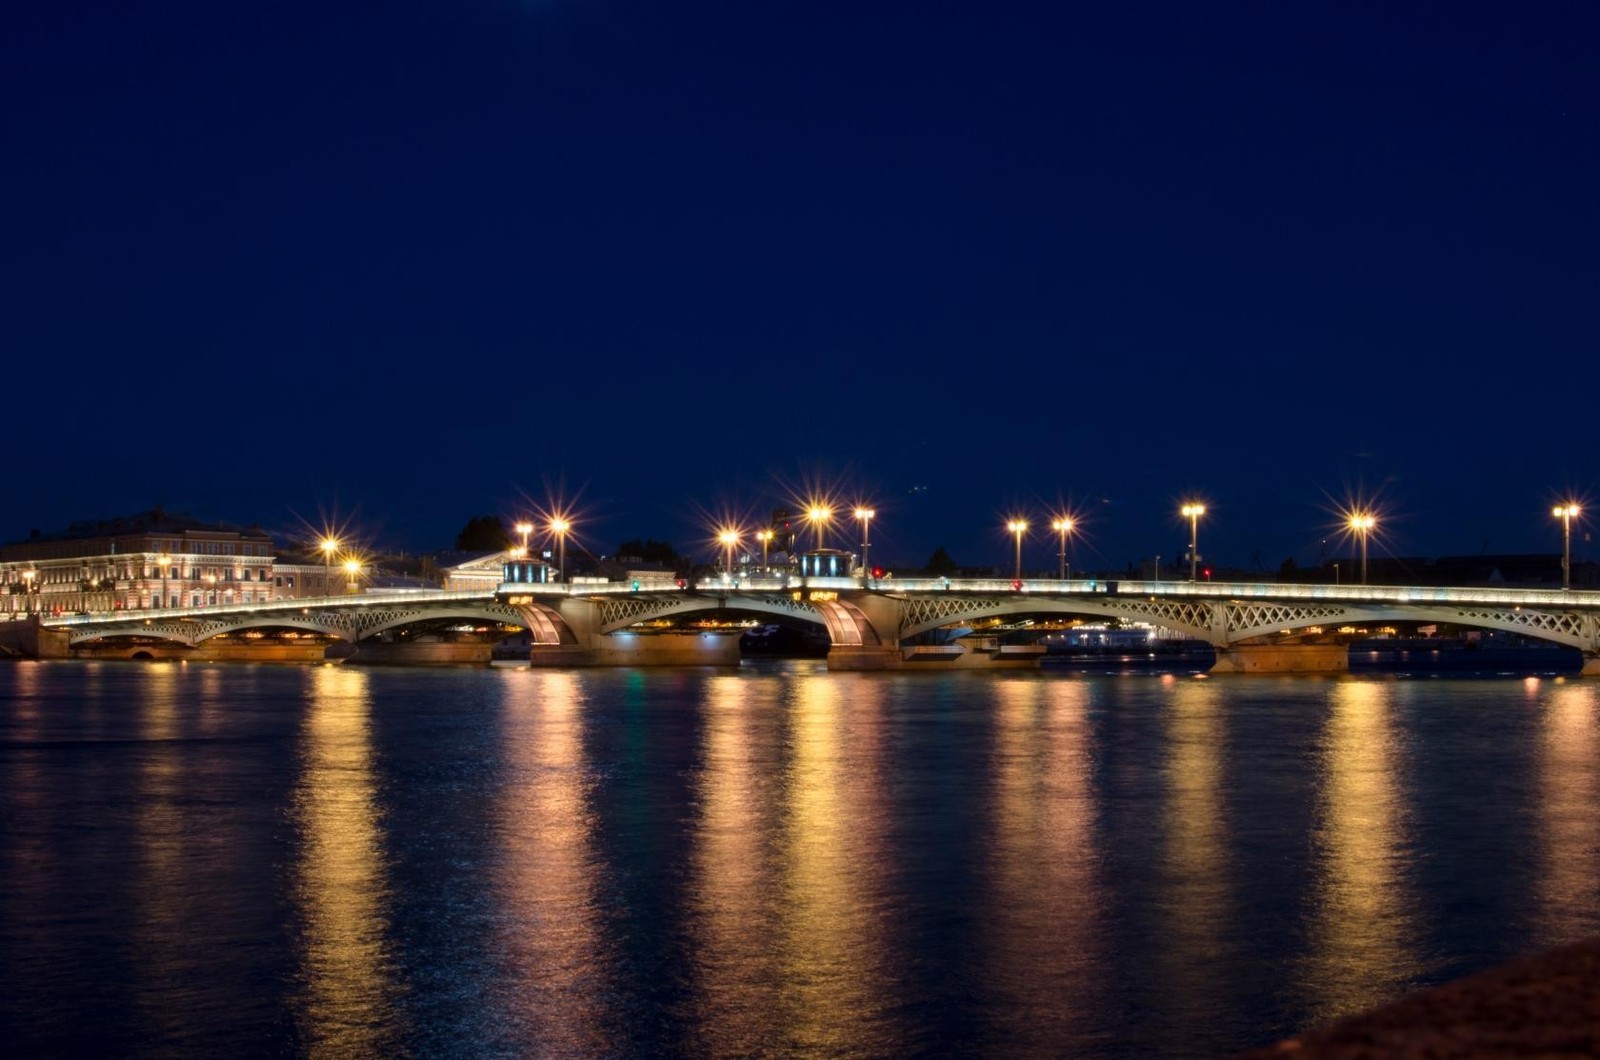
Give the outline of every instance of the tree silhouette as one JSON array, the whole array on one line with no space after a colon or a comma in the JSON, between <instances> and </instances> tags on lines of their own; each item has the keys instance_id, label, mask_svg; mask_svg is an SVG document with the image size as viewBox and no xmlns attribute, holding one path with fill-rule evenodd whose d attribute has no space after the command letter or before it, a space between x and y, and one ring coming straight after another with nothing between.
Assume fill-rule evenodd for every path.
<instances>
[{"instance_id":1,"label":"tree silhouette","mask_svg":"<svg viewBox=\"0 0 1600 1060\"><path fill-rule=\"evenodd\" d=\"M470 518L458 534L455 543L455 548L460 551L499 551L508 548L511 542L510 533L500 518L492 515L484 515Z\"/></svg>"},{"instance_id":2,"label":"tree silhouette","mask_svg":"<svg viewBox=\"0 0 1600 1060\"><path fill-rule=\"evenodd\" d=\"M934 575L950 575L955 573L958 569L957 565L948 554L943 546L939 546L932 553L924 567L925 572Z\"/></svg>"}]
</instances>

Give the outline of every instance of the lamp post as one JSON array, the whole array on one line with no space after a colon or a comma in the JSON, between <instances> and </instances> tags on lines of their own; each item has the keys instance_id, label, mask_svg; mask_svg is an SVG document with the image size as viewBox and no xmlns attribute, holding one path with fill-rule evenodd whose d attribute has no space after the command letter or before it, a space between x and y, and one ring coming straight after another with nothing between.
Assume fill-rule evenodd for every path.
<instances>
[{"instance_id":1,"label":"lamp post","mask_svg":"<svg viewBox=\"0 0 1600 1060\"><path fill-rule=\"evenodd\" d=\"M325 537L320 543L320 548L324 556L324 564L325 568L323 589L325 597L332 595L331 588L331 565L332 559L339 547L339 542L331 537Z\"/></svg>"},{"instance_id":2,"label":"lamp post","mask_svg":"<svg viewBox=\"0 0 1600 1060\"><path fill-rule=\"evenodd\" d=\"M167 581L172 562L172 558L168 553L164 552L157 557L157 564L161 573L161 609L169 606L167 590Z\"/></svg>"},{"instance_id":3,"label":"lamp post","mask_svg":"<svg viewBox=\"0 0 1600 1060\"><path fill-rule=\"evenodd\" d=\"M1359 512L1351 516L1348 524L1351 530L1358 536L1360 545L1360 569L1361 583L1364 587L1368 582L1368 536L1376 524L1375 517L1371 513Z\"/></svg>"},{"instance_id":4,"label":"lamp post","mask_svg":"<svg viewBox=\"0 0 1600 1060\"><path fill-rule=\"evenodd\" d=\"M207 596L207 606L216 606L218 602L216 589L217 577L214 572L206 575L204 580L208 583Z\"/></svg>"},{"instance_id":5,"label":"lamp post","mask_svg":"<svg viewBox=\"0 0 1600 1060\"><path fill-rule=\"evenodd\" d=\"M1074 521L1069 517L1061 517L1054 520L1050 526L1060 535L1060 545L1058 557L1058 576L1060 580L1065 581L1068 575L1067 550L1067 538L1074 528Z\"/></svg>"},{"instance_id":6,"label":"lamp post","mask_svg":"<svg viewBox=\"0 0 1600 1060\"><path fill-rule=\"evenodd\" d=\"M343 565L347 578L347 584L346 588L347 594L355 594L358 590L358 580L362 567L361 561L353 557L345 560Z\"/></svg>"},{"instance_id":7,"label":"lamp post","mask_svg":"<svg viewBox=\"0 0 1600 1060\"><path fill-rule=\"evenodd\" d=\"M565 538L572 525L563 517L557 517L550 520L549 525L550 531L556 535L558 546L558 580L565 583Z\"/></svg>"},{"instance_id":8,"label":"lamp post","mask_svg":"<svg viewBox=\"0 0 1600 1060\"><path fill-rule=\"evenodd\" d=\"M870 523L875 515L875 510L867 507L857 507L854 512L854 517L862 523L862 568L869 576L871 569L869 561L870 541Z\"/></svg>"},{"instance_id":9,"label":"lamp post","mask_svg":"<svg viewBox=\"0 0 1600 1060\"><path fill-rule=\"evenodd\" d=\"M520 535L521 541L521 550L523 555L526 555L529 541L529 536L532 532L534 528L533 524L527 521L520 521L515 524L514 530Z\"/></svg>"},{"instance_id":10,"label":"lamp post","mask_svg":"<svg viewBox=\"0 0 1600 1060\"><path fill-rule=\"evenodd\" d=\"M734 572L734 550L739 541L739 532L732 528L726 528L719 532L718 539L724 547L725 567L727 575L731 578Z\"/></svg>"},{"instance_id":11,"label":"lamp post","mask_svg":"<svg viewBox=\"0 0 1600 1060\"><path fill-rule=\"evenodd\" d=\"M764 529L756 532L755 537L761 543L762 551L762 567L764 573L767 569L768 565L769 547L775 533L770 529Z\"/></svg>"},{"instance_id":12,"label":"lamp post","mask_svg":"<svg viewBox=\"0 0 1600 1060\"><path fill-rule=\"evenodd\" d=\"M1015 555L1014 580L1021 581L1022 567L1021 557L1022 539L1024 534L1028 528L1027 522L1020 519L1012 519L1007 524L1007 528L1015 537Z\"/></svg>"},{"instance_id":13,"label":"lamp post","mask_svg":"<svg viewBox=\"0 0 1600 1060\"><path fill-rule=\"evenodd\" d=\"M1197 526L1198 518L1204 515L1206 510L1203 504L1196 503L1187 503L1182 506L1181 514L1191 522L1191 531L1190 554L1191 565L1190 582L1196 581L1198 553L1197 548Z\"/></svg>"},{"instance_id":14,"label":"lamp post","mask_svg":"<svg viewBox=\"0 0 1600 1060\"><path fill-rule=\"evenodd\" d=\"M1570 564L1571 520L1582 512L1577 504L1570 502L1554 507L1551 514L1562 520L1563 528L1563 560L1562 564L1563 590L1570 590Z\"/></svg>"},{"instance_id":15,"label":"lamp post","mask_svg":"<svg viewBox=\"0 0 1600 1060\"><path fill-rule=\"evenodd\" d=\"M813 526L814 532L814 547L820 550L823 546L823 536L825 526L831 519L833 513L829 507L821 504L813 504L808 508L806 516Z\"/></svg>"},{"instance_id":16,"label":"lamp post","mask_svg":"<svg viewBox=\"0 0 1600 1060\"><path fill-rule=\"evenodd\" d=\"M33 590L35 581L38 576L38 571L31 568L22 572L22 576L24 580L27 610L34 610Z\"/></svg>"}]
</instances>

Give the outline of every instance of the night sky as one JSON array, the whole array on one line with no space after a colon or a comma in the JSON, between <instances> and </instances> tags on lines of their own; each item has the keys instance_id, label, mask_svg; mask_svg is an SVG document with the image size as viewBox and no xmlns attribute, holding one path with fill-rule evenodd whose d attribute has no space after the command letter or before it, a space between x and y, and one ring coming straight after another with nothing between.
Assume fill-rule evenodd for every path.
<instances>
[{"instance_id":1,"label":"night sky","mask_svg":"<svg viewBox=\"0 0 1600 1060\"><path fill-rule=\"evenodd\" d=\"M1596 421L1600 214L1600 8L1591 2L1483 5L1033 5L446 0L435 3L13 4L1 40L0 382L7 436L0 539L154 506L285 531L335 515L376 545L444 548L469 516L576 500L579 536L602 553L635 536L705 551L716 514L760 514L811 483L875 503L874 556L918 566L941 544L962 564L1009 564L1005 517L1024 511L1038 527L1061 501L1083 518L1079 564L1114 566L1184 547L1183 500L1205 500L1200 550L1217 565L1277 567L1339 553L1336 506L1363 495L1382 512L1374 556L1560 550L1551 504L1569 491L1600 511ZM1029 542L1030 566L1054 565L1048 530Z\"/></svg>"}]
</instances>

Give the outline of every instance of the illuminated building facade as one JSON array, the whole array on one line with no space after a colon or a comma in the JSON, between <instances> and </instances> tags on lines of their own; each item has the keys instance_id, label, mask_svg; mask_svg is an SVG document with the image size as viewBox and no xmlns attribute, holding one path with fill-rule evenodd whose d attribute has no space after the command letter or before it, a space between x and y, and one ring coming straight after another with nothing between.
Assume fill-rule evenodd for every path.
<instances>
[{"instance_id":1,"label":"illuminated building facade","mask_svg":"<svg viewBox=\"0 0 1600 1060\"><path fill-rule=\"evenodd\" d=\"M272 601L275 597L273 585L274 548L271 536L259 528L206 522L156 509L139 515L73 525L56 534L40 535L0 546L0 613L32 612L49 614L170 607L195 607Z\"/></svg>"}]
</instances>

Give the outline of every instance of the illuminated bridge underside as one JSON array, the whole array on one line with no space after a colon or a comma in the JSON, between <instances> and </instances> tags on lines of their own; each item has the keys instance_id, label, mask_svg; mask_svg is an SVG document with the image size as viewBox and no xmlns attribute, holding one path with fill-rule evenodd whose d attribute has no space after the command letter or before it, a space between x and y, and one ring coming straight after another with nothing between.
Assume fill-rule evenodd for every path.
<instances>
[{"instance_id":1,"label":"illuminated bridge underside","mask_svg":"<svg viewBox=\"0 0 1600 1060\"><path fill-rule=\"evenodd\" d=\"M722 611L735 611L761 613L819 623L826 623L821 605L795 600L792 595L761 593L714 596L689 596L680 593L669 596L643 595L599 600L599 632L608 634L639 624L684 616Z\"/></svg>"}]
</instances>

